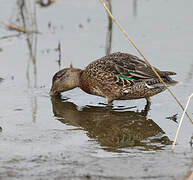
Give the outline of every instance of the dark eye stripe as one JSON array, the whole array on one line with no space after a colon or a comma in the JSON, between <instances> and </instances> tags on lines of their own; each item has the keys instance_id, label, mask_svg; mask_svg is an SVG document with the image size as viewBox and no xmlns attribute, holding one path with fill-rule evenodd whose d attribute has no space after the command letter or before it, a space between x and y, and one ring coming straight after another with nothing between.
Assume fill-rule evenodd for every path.
<instances>
[{"instance_id":1,"label":"dark eye stripe","mask_svg":"<svg viewBox=\"0 0 193 180\"><path fill-rule=\"evenodd\" d=\"M53 82L54 81L62 77L65 73L66 72L59 72L55 74L53 78Z\"/></svg>"}]
</instances>

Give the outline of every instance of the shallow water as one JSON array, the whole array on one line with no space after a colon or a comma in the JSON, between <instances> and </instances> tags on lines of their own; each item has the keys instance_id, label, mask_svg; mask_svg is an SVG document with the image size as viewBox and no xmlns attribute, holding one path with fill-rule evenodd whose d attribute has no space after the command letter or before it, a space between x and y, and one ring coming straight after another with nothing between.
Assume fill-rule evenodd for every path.
<instances>
[{"instance_id":1,"label":"shallow water","mask_svg":"<svg viewBox=\"0 0 193 180\"><path fill-rule=\"evenodd\" d=\"M108 19L103 8L98 1L89 1L79 2L72 0L70 1L58 1L47 7L36 6L37 25L39 34L27 35L22 34L18 35L18 31L10 31L0 24L0 79L0 101L0 179L123 179L186 179L193 170L193 155L190 141L193 134L192 126L189 120L185 118L182 126L174 153L171 152L171 144L174 138L178 124L167 117L177 116L176 122L179 122L182 112L171 96L167 91L152 98L152 105L147 114L144 110L145 106L145 100L122 101L115 101L113 108L108 108L104 105L107 101L102 98L86 94L79 89L75 89L63 94L61 98L56 97L50 98L49 91L53 74L61 68L68 66L72 63L75 67L83 68L92 61L102 56L111 49L111 52L121 51L139 55L120 32L114 24L112 30L112 42L108 41L111 34L108 30ZM171 1L159 0L127 1L112 1L112 11L128 33L148 58L152 64L164 70L171 70L177 72L176 80L183 82L181 85L171 88L180 101L185 104L188 96L193 92L193 53L192 49L193 39L192 33L193 1L169 0ZM8 1L2 0L0 7L0 20L22 26L22 16L17 1ZM33 3L27 1L27 10L24 10L26 29L31 29L33 20L30 15L29 8L33 9ZM188 113L193 117L192 107L193 101L189 105ZM59 41L61 45L61 61L57 62L60 55L58 48Z\"/></svg>"}]
</instances>

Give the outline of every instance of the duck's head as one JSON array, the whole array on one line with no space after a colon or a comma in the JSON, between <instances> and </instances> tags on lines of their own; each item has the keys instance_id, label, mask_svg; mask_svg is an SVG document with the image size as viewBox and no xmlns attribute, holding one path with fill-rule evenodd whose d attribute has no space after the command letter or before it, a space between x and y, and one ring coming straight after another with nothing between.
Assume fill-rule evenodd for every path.
<instances>
[{"instance_id":1,"label":"duck's head","mask_svg":"<svg viewBox=\"0 0 193 180\"><path fill-rule=\"evenodd\" d=\"M74 68L70 67L71 68L66 68L59 71L53 76L52 82L52 86L50 91L50 95L58 95L63 92L66 91L70 90L76 87L79 87L80 81L80 79L81 69Z\"/></svg>"}]
</instances>

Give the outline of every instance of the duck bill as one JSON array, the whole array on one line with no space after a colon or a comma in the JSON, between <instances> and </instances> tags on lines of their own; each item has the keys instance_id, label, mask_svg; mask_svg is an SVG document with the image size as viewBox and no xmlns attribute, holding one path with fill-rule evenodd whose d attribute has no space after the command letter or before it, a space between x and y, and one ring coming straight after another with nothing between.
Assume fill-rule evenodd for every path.
<instances>
[{"instance_id":1,"label":"duck bill","mask_svg":"<svg viewBox=\"0 0 193 180\"><path fill-rule=\"evenodd\" d=\"M50 96L54 96L55 94L51 89L49 93Z\"/></svg>"},{"instance_id":2,"label":"duck bill","mask_svg":"<svg viewBox=\"0 0 193 180\"><path fill-rule=\"evenodd\" d=\"M53 89L53 86L50 90L49 95L51 96L55 96L61 94L57 92Z\"/></svg>"}]
</instances>

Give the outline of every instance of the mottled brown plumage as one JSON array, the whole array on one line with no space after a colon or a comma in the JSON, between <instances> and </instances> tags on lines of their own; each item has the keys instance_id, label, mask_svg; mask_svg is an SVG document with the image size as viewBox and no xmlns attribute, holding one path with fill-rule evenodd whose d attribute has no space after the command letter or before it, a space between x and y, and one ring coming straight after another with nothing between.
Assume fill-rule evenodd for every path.
<instances>
[{"instance_id":1,"label":"mottled brown plumage","mask_svg":"<svg viewBox=\"0 0 193 180\"><path fill-rule=\"evenodd\" d=\"M114 100L121 100L134 99L145 98L149 101L149 97L159 93L166 89L154 73L149 65L145 62L141 60L137 57L126 53L121 53L119 52L108 55L96 60L91 63L83 70L79 69L71 68L64 69L58 72L54 76L51 90L51 94L57 94L76 87L80 87L84 91L89 94L105 97L108 99L108 103L110 103ZM161 71L155 68L164 81L168 85L176 85L178 82L171 79L169 75L174 75L177 73L166 71Z\"/></svg>"}]
</instances>

